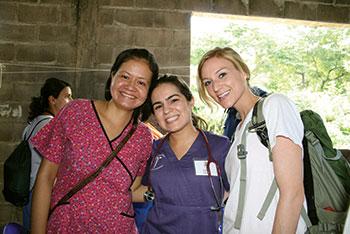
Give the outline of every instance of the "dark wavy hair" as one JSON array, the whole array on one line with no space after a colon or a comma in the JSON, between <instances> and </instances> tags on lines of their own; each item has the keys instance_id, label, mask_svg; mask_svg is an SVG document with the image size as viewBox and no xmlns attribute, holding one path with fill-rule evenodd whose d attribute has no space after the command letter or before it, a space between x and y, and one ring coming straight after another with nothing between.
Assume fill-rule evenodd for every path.
<instances>
[{"instance_id":1,"label":"dark wavy hair","mask_svg":"<svg viewBox=\"0 0 350 234\"><path fill-rule=\"evenodd\" d=\"M40 96L34 97L31 98L31 102L29 107L29 111L28 122L29 122L38 116L44 113L49 111L49 102L48 97L52 96L57 99L59 95L62 90L66 87L71 87L71 85L67 82L53 77L46 79L46 80L40 91Z\"/></svg>"},{"instance_id":2,"label":"dark wavy hair","mask_svg":"<svg viewBox=\"0 0 350 234\"><path fill-rule=\"evenodd\" d=\"M112 78L117 72L123 63L133 59L143 59L147 62L152 73L151 83L150 87L157 80L159 72L159 68L154 56L154 55L147 50L142 48L131 48L133 49L128 49L121 52L117 57L111 69L110 74L105 86L105 98L108 102L112 97L110 90L111 82ZM151 109L149 109L150 105L149 106L150 100L150 93L148 92L147 98L144 104L134 110L133 114L134 124L140 119L142 121L146 121L149 117L151 113Z\"/></svg>"},{"instance_id":3,"label":"dark wavy hair","mask_svg":"<svg viewBox=\"0 0 350 234\"><path fill-rule=\"evenodd\" d=\"M149 94L151 95L156 87L157 87L162 84L167 84L165 83L173 84L180 92L182 94L185 96L186 100L190 102L193 98L193 95L189 87L186 82L182 79L174 75L163 75L151 86ZM205 120L197 115L192 111L192 120L193 124L196 128L207 129L208 129L208 125ZM150 102L150 108L152 113L154 114L154 111L152 107L152 104Z\"/></svg>"}]
</instances>

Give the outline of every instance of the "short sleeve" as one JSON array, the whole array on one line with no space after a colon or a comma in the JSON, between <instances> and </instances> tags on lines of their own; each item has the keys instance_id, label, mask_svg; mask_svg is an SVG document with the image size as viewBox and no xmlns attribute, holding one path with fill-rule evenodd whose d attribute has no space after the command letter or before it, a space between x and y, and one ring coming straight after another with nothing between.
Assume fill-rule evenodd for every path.
<instances>
[{"instance_id":1,"label":"short sleeve","mask_svg":"<svg viewBox=\"0 0 350 234\"><path fill-rule=\"evenodd\" d=\"M140 151L141 155L140 166L136 176L143 176L145 173L147 165L147 162L151 154L152 146L152 140L153 138L149 128L142 124L142 136L138 139L142 141L138 143L142 146Z\"/></svg>"},{"instance_id":2,"label":"short sleeve","mask_svg":"<svg viewBox=\"0 0 350 234\"><path fill-rule=\"evenodd\" d=\"M150 168L156 148L158 147L159 141L160 140L154 140L152 146L152 153L151 155L147 161L145 172L142 178L142 182L141 183L146 186L148 186L150 184L149 181L150 172Z\"/></svg>"},{"instance_id":3,"label":"short sleeve","mask_svg":"<svg viewBox=\"0 0 350 234\"><path fill-rule=\"evenodd\" d=\"M266 124L268 131L269 139L272 149L276 143L276 137L279 136L287 137L288 138L301 147L302 147L302 142L304 130L303 124L298 110L293 102L285 96L281 94L272 94L265 100L263 109L263 113L265 117Z\"/></svg>"},{"instance_id":4,"label":"short sleeve","mask_svg":"<svg viewBox=\"0 0 350 234\"><path fill-rule=\"evenodd\" d=\"M31 138L30 142L35 149L41 156L54 163L59 164L61 161L65 151L65 147L67 142L66 125L68 123L73 106L70 102L66 107L62 109L57 116L56 116L38 132L35 136Z\"/></svg>"}]
</instances>

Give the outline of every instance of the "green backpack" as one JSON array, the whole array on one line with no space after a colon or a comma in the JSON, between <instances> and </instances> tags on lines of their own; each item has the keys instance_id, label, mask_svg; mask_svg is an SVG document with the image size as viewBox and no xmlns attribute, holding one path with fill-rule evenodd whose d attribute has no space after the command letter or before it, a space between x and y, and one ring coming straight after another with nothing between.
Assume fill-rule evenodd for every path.
<instances>
[{"instance_id":1,"label":"green backpack","mask_svg":"<svg viewBox=\"0 0 350 234\"><path fill-rule=\"evenodd\" d=\"M334 149L333 145L322 120L318 114L311 110L305 110L300 113L304 126L304 136L303 140L304 156L304 187L308 211L303 208L301 214L308 227L308 233L342 233L346 217L350 199L350 167L348 162L339 150ZM243 173L243 178L246 165L245 158L242 154L248 154L245 151L245 139L248 132L256 132L262 144L266 146L269 150L270 159L272 162L272 153L268 138L268 134L262 109L265 98L261 98L255 105L253 111L252 118L242 138L241 146L242 150L238 150L238 156L241 160L241 182ZM262 220L277 190L277 185L275 180L274 180L260 211L257 217ZM242 215L244 207L245 185L239 195L240 197L238 207L238 211L235 224L236 228L240 228L240 218Z\"/></svg>"}]
</instances>

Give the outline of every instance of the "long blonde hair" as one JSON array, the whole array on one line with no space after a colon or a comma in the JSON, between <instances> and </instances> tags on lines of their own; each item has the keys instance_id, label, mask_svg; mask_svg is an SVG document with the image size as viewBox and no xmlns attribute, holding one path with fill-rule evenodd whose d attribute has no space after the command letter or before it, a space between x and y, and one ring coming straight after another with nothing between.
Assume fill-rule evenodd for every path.
<instances>
[{"instance_id":1,"label":"long blonde hair","mask_svg":"<svg viewBox=\"0 0 350 234\"><path fill-rule=\"evenodd\" d=\"M205 53L202 57L199 63L198 68L198 74L196 78L199 92L199 95L200 99L211 107L215 104L214 100L210 97L202 81L203 77L202 76L202 69L205 62L209 59L215 57L222 58L226 59L232 63L237 70L246 74L247 76L247 81L249 81L250 77L250 71L247 65L243 60L239 54L231 48L229 47L219 48L221 47L217 47Z\"/></svg>"}]
</instances>

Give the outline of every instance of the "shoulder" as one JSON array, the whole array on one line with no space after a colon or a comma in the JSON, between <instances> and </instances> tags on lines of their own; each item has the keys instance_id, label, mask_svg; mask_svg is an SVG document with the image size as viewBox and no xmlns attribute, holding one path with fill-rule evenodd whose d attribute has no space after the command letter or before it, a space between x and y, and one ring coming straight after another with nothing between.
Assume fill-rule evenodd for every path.
<instances>
[{"instance_id":1,"label":"shoulder","mask_svg":"<svg viewBox=\"0 0 350 234\"><path fill-rule=\"evenodd\" d=\"M292 102L288 97L283 94L277 93L273 93L266 97L264 102L264 106L275 105L281 105L286 103L290 103Z\"/></svg>"},{"instance_id":2,"label":"shoulder","mask_svg":"<svg viewBox=\"0 0 350 234\"><path fill-rule=\"evenodd\" d=\"M288 115L288 113L295 113L299 115L299 113L298 109L293 101L283 94L275 93L270 95L265 99L263 106L263 111L264 115L274 115L277 113L283 114L284 115Z\"/></svg>"},{"instance_id":3,"label":"shoulder","mask_svg":"<svg viewBox=\"0 0 350 234\"><path fill-rule=\"evenodd\" d=\"M72 101L65 105L64 109L70 109L79 108L79 109L86 106L91 106L91 103L92 101L88 99L74 99L76 100L72 100Z\"/></svg>"},{"instance_id":4,"label":"shoulder","mask_svg":"<svg viewBox=\"0 0 350 234\"><path fill-rule=\"evenodd\" d=\"M136 131L140 139L140 135L144 140L146 140L151 142L152 140L152 136L151 131L143 122L139 122L137 127Z\"/></svg>"},{"instance_id":5,"label":"shoulder","mask_svg":"<svg viewBox=\"0 0 350 234\"><path fill-rule=\"evenodd\" d=\"M46 123L50 121L50 120L54 118L52 115L39 115L39 116L35 118L33 122L34 124L39 122L42 123Z\"/></svg>"},{"instance_id":6,"label":"shoulder","mask_svg":"<svg viewBox=\"0 0 350 234\"><path fill-rule=\"evenodd\" d=\"M222 145L223 144L230 144L230 141L228 137L226 136L219 135L212 132L207 131L203 131L208 139L209 143L214 144L214 145L218 144Z\"/></svg>"},{"instance_id":7,"label":"shoulder","mask_svg":"<svg viewBox=\"0 0 350 234\"><path fill-rule=\"evenodd\" d=\"M35 134L44 126L48 123L50 122L50 120L54 118L53 116L49 115L40 115L36 117L29 123L28 124L24 130L23 134L23 138L26 134L28 136L29 133L32 132L32 135Z\"/></svg>"},{"instance_id":8,"label":"shoulder","mask_svg":"<svg viewBox=\"0 0 350 234\"><path fill-rule=\"evenodd\" d=\"M82 114L80 113L91 113L92 107L91 100L85 99L76 99L66 104L61 110L57 116L59 117L57 118L62 118L65 116L69 116L67 117L71 118L74 116L78 116Z\"/></svg>"},{"instance_id":9,"label":"shoulder","mask_svg":"<svg viewBox=\"0 0 350 234\"><path fill-rule=\"evenodd\" d=\"M142 122L139 122L138 125L137 129L139 130L137 131L148 133L150 134L150 130L148 126Z\"/></svg>"},{"instance_id":10,"label":"shoulder","mask_svg":"<svg viewBox=\"0 0 350 234\"><path fill-rule=\"evenodd\" d=\"M156 149L157 148L160 143L161 145L161 142L166 141L166 135L164 135L164 136L160 138L153 141L153 148Z\"/></svg>"}]
</instances>

